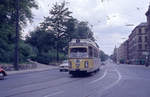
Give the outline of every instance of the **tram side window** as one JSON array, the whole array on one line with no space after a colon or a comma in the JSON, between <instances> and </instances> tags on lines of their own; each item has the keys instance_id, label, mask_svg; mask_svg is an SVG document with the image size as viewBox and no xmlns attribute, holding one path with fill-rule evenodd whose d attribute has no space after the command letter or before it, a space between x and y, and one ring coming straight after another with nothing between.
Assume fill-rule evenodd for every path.
<instances>
[{"instance_id":1,"label":"tram side window","mask_svg":"<svg viewBox=\"0 0 150 97\"><path fill-rule=\"evenodd\" d=\"M89 47L89 57L93 57L93 51L92 47Z\"/></svg>"},{"instance_id":2,"label":"tram side window","mask_svg":"<svg viewBox=\"0 0 150 97\"><path fill-rule=\"evenodd\" d=\"M98 53L96 49L94 49L94 57L98 57Z\"/></svg>"}]
</instances>

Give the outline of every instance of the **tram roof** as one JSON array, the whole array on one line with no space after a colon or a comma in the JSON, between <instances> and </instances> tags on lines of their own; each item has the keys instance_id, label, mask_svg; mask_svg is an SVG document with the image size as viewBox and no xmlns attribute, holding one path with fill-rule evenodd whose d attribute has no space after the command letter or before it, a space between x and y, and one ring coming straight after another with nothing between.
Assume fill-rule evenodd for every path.
<instances>
[{"instance_id":1,"label":"tram roof","mask_svg":"<svg viewBox=\"0 0 150 97\"><path fill-rule=\"evenodd\" d=\"M98 48L99 48L98 44L90 39L72 39L72 41L68 44L71 46L87 46L92 45Z\"/></svg>"}]
</instances>

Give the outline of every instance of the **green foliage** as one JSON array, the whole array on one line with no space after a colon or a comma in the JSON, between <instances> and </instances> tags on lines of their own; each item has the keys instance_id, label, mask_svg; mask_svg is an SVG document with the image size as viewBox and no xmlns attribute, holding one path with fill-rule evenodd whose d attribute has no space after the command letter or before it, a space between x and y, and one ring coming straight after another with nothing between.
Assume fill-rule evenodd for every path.
<instances>
[{"instance_id":1,"label":"green foliage","mask_svg":"<svg viewBox=\"0 0 150 97\"><path fill-rule=\"evenodd\" d=\"M0 62L13 62L14 58L14 49L15 31L15 23L16 14L15 16L16 10L16 0L0 0L0 57ZM35 0L19 0L19 10L20 20L19 24L20 36L21 38L21 30L22 30L25 25L26 27L27 21L30 21L31 23L33 16L32 18L32 14L31 9L34 8L38 8L37 4L36 4ZM20 49L19 47L20 55L19 53L20 59L18 60L22 61L26 61L27 58L32 55L32 51L31 48L33 48L29 45L24 43L22 39L20 39Z\"/></svg>"},{"instance_id":2,"label":"green foliage","mask_svg":"<svg viewBox=\"0 0 150 97\"><path fill-rule=\"evenodd\" d=\"M58 3L54 4L54 5L50 11L49 16L44 18L46 19L41 23L40 27L38 27L33 31L31 32L29 36L26 37L26 41L24 43L24 40L20 39L19 46L19 60L20 62L24 62L28 59L32 59L42 63L49 64L47 63L59 61L58 60L58 59L63 60L67 58L67 53L68 43L72 40L70 39L79 38L89 38L93 40L94 40L93 33L89 27L88 28L88 23L83 21L81 22L71 16L72 11L71 13L69 10L70 9L66 7L66 2L63 2L59 4ZM4 56L0 58L0 62L13 62L14 58L14 52L15 32L15 22L16 14L15 16L16 10L16 4L15 0L0 0L0 52L0 56ZM28 21L32 22L33 16L31 10L33 8L38 8L37 4L36 4L35 0L19 0L19 14L20 16L19 21L20 19L19 25L20 37L21 39L21 31L26 25Z\"/></svg>"},{"instance_id":3,"label":"green foliage","mask_svg":"<svg viewBox=\"0 0 150 97\"><path fill-rule=\"evenodd\" d=\"M16 7L16 0L0 0L0 14L1 12L0 17L0 25L6 23L4 24L9 24L11 26L15 24L15 20L16 16L15 14L16 10L15 11ZM20 23L20 28L21 28L26 25L26 24L28 20L31 21L32 21L32 17L33 19L31 9L34 8L38 8L37 4L36 4L35 0L19 0L19 7Z\"/></svg>"},{"instance_id":4,"label":"green foliage","mask_svg":"<svg viewBox=\"0 0 150 97\"><path fill-rule=\"evenodd\" d=\"M19 43L19 61L21 62L23 62L28 61L26 60L36 56L36 53L32 50L34 50L29 44L25 44L23 41Z\"/></svg>"},{"instance_id":5,"label":"green foliage","mask_svg":"<svg viewBox=\"0 0 150 97\"><path fill-rule=\"evenodd\" d=\"M56 50L52 49L54 50L50 50L47 52L43 52L36 57L36 59L33 59L36 61L41 63L48 64L53 62L57 62L56 57L57 57L56 54ZM66 59L66 57L64 53L59 52L60 58L60 60L62 60Z\"/></svg>"},{"instance_id":6,"label":"green foliage","mask_svg":"<svg viewBox=\"0 0 150 97\"><path fill-rule=\"evenodd\" d=\"M71 16L72 11L71 13L69 10L66 6L66 2L63 2L59 4L57 3L53 5L52 9L51 9L48 17L45 17L45 19L41 24L41 25L31 32L29 36L26 37L26 43L30 44L32 47L37 48L36 57L35 57L32 59L41 63L49 64L49 63L63 60L67 58L67 54L68 52L67 47L68 49L68 44L71 40L75 38L86 39L88 38L94 40L93 33L89 27L88 28L88 23L83 21L81 22Z\"/></svg>"},{"instance_id":7,"label":"green foliage","mask_svg":"<svg viewBox=\"0 0 150 97\"><path fill-rule=\"evenodd\" d=\"M67 26L65 25L69 20L71 18L70 14L73 12L70 12L68 8L66 8L66 3L65 1L63 2L60 4L59 4L56 2L52 8L49 13L51 15L47 17L45 17L45 20L41 25L44 30L50 32L54 35L55 39L54 43L56 47L57 55L57 61L59 61L59 49L61 48L60 45L59 45L63 38L66 37L66 33L67 35L66 30Z\"/></svg>"},{"instance_id":8,"label":"green foliage","mask_svg":"<svg viewBox=\"0 0 150 97\"><path fill-rule=\"evenodd\" d=\"M88 25L88 22L83 21L79 21L76 19L72 17L71 20L70 18L66 24L67 28L66 33L67 38L69 38L69 40L74 39L88 39L95 40L93 36L93 32L91 30Z\"/></svg>"},{"instance_id":9,"label":"green foliage","mask_svg":"<svg viewBox=\"0 0 150 97\"><path fill-rule=\"evenodd\" d=\"M106 61L107 60L109 56L107 55L102 51L100 51L100 57L101 61Z\"/></svg>"},{"instance_id":10,"label":"green foliage","mask_svg":"<svg viewBox=\"0 0 150 97\"><path fill-rule=\"evenodd\" d=\"M48 52L48 50L52 48L52 46L56 45L54 43L55 40L54 37L55 39L54 35L47 31L42 30L41 28L37 28L37 29L34 30L36 31L31 32L29 37L28 35L26 38L26 43L28 43L34 47L36 47L37 48L39 52L44 52L42 51Z\"/></svg>"},{"instance_id":11,"label":"green foliage","mask_svg":"<svg viewBox=\"0 0 150 97\"><path fill-rule=\"evenodd\" d=\"M91 30L88 26L88 22L82 22L84 21L80 22L79 22L76 29L75 33L76 35L75 34L76 37L74 38L88 39L86 38L93 40L95 40L93 36L93 32Z\"/></svg>"}]
</instances>

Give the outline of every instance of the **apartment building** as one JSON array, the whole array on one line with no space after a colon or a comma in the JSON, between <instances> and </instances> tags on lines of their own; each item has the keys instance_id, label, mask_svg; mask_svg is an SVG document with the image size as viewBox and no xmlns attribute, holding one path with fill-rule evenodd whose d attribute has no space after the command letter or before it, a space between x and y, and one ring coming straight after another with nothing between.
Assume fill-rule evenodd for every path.
<instances>
[{"instance_id":1,"label":"apartment building","mask_svg":"<svg viewBox=\"0 0 150 97\"><path fill-rule=\"evenodd\" d=\"M130 35L129 36L128 42L129 40L128 46L129 44L128 49L128 53L129 63L134 64L145 64L146 60L146 54L148 51L148 34L147 23L142 23L140 24L134 28L134 29Z\"/></svg>"},{"instance_id":2,"label":"apartment building","mask_svg":"<svg viewBox=\"0 0 150 97\"><path fill-rule=\"evenodd\" d=\"M117 50L118 51L117 54L117 62L122 63L128 63L129 59L128 61L128 40L125 41L125 42L121 44Z\"/></svg>"},{"instance_id":3,"label":"apartment building","mask_svg":"<svg viewBox=\"0 0 150 97\"><path fill-rule=\"evenodd\" d=\"M150 5L148 9L148 10L145 15L146 15L147 21L148 22L141 23L133 29L133 30L129 36L128 40L127 40L123 43L120 45L120 47L115 50L116 52L116 56L117 62L122 63L138 64L136 65L148 63L150 64Z\"/></svg>"}]
</instances>

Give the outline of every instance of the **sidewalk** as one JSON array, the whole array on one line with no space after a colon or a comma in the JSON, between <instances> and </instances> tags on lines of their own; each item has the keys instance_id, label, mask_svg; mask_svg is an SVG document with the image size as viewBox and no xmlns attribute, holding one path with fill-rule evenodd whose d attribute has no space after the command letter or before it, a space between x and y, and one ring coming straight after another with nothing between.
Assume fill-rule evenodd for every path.
<instances>
[{"instance_id":1,"label":"sidewalk","mask_svg":"<svg viewBox=\"0 0 150 97\"><path fill-rule=\"evenodd\" d=\"M141 65L131 64L118 64L116 65L120 66L118 65L123 66L135 67L139 67L142 68L140 67L149 68L150 68L150 65L147 67L145 65Z\"/></svg>"},{"instance_id":2,"label":"sidewalk","mask_svg":"<svg viewBox=\"0 0 150 97\"><path fill-rule=\"evenodd\" d=\"M17 71L7 71L7 73L8 75L15 74L27 73L34 72L43 71L48 70L55 69L59 68L56 66L46 65L35 62L32 61L33 63L37 65L38 66L34 69L21 70Z\"/></svg>"}]
</instances>

